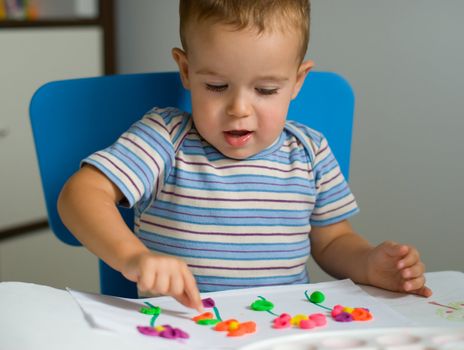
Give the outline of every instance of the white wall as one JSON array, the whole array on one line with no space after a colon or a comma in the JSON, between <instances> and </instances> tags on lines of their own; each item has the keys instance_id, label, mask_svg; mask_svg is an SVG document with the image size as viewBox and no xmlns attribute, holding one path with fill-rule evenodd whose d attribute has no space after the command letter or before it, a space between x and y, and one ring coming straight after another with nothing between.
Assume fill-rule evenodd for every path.
<instances>
[{"instance_id":1,"label":"white wall","mask_svg":"<svg viewBox=\"0 0 464 350\"><path fill-rule=\"evenodd\" d=\"M97 258L84 248L66 245L57 239L49 229L44 229L13 238L4 239L0 241L0 281L19 281L40 284L62 289L67 287L90 292L99 292L99 285L98 262Z\"/></svg>"},{"instance_id":2,"label":"white wall","mask_svg":"<svg viewBox=\"0 0 464 350\"><path fill-rule=\"evenodd\" d=\"M388 1L358 0L312 0L312 35L308 56L316 62L316 69L340 72L351 82L356 94L356 111L351 169L351 186L361 207L361 214L353 219L354 227L374 244L389 239L411 243L418 247L429 270L464 269L464 233L461 218L464 213L464 164L461 160L464 149L463 137L464 127L464 21L464 0L392 0ZM138 0L137 7L126 1L118 1L118 60L121 73L174 70L175 66L170 57L170 48L180 45L178 34L177 1L151 0ZM312 267L317 279L326 279L324 275Z\"/></svg>"},{"instance_id":3,"label":"white wall","mask_svg":"<svg viewBox=\"0 0 464 350\"><path fill-rule=\"evenodd\" d=\"M412 243L419 247L424 260L431 270L453 269L464 270L464 232L461 219L464 211L464 165L462 161L464 122L464 42L462 38L464 31L464 2L457 0L397 0L383 1L361 0L313 0L313 35L310 54L319 69L335 70L347 77L356 92L357 102L351 177L352 188L357 196L362 212L354 221L356 228L375 243L387 238Z\"/></svg>"}]
</instances>

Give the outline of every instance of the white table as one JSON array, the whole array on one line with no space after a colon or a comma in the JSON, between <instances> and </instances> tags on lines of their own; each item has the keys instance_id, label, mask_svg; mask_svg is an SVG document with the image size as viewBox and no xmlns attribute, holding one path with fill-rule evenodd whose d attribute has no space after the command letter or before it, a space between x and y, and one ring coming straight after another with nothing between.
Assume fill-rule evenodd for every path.
<instances>
[{"instance_id":1,"label":"white table","mask_svg":"<svg viewBox=\"0 0 464 350\"><path fill-rule=\"evenodd\" d=\"M93 329L86 320L79 306L67 291L39 285L17 282L1 282L0 287L0 350L29 349L39 350L68 349L109 349L113 350L132 349L142 350L147 349L153 349L153 344L148 337L129 337L109 332ZM434 292L434 296L430 300L440 301L450 296L464 301L464 294L455 290L463 291L464 281L464 273L460 272L447 271L427 273L428 284ZM415 303L418 297L388 292L371 287L361 286L366 292L391 306L394 309L404 314L416 314L417 318L421 320L421 326L437 326L433 322L426 319L421 319L419 311ZM456 326L464 328L464 322L450 322L449 326Z\"/></svg>"}]
</instances>

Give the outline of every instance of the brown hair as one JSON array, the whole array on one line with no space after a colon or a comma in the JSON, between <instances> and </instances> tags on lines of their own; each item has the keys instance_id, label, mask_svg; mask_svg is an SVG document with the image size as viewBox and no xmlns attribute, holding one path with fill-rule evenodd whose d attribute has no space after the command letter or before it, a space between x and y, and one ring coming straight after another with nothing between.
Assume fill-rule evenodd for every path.
<instances>
[{"instance_id":1,"label":"brown hair","mask_svg":"<svg viewBox=\"0 0 464 350\"><path fill-rule=\"evenodd\" d=\"M211 23L220 23L232 26L234 29L239 30L250 27L258 29L258 33L272 30L276 26L281 30L293 29L301 36L300 59L303 60L308 46L309 38L310 14L310 0L180 0L179 10L180 18L180 36L182 45L185 51L188 50L186 37L187 27L188 23L195 21L199 22L205 20L211 21Z\"/></svg>"}]
</instances>

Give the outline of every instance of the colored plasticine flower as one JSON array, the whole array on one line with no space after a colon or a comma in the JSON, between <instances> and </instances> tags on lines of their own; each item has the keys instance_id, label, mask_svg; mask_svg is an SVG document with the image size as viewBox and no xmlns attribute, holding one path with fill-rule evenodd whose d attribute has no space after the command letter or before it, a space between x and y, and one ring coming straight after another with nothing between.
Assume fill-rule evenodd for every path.
<instances>
[{"instance_id":1,"label":"colored plasticine flower","mask_svg":"<svg viewBox=\"0 0 464 350\"><path fill-rule=\"evenodd\" d=\"M355 321L367 321L372 319L373 318L372 315L367 309L363 308L355 308L351 313L352 316Z\"/></svg>"},{"instance_id":2,"label":"colored plasticine flower","mask_svg":"<svg viewBox=\"0 0 464 350\"><path fill-rule=\"evenodd\" d=\"M280 329L287 328L291 327L291 317L289 314L285 313L283 313L273 321L273 327L277 329Z\"/></svg>"},{"instance_id":3,"label":"colored plasticine flower","mask_svg":"<svg viewBox=\"0 0 464 350\"><path fill-rule=\"evenodd\" d=\"M357 308L345 307L341 305L337 305L332 308L331 315L334 320L338 322L366 321L370 321L373 317L369 310L365 308Z\"/></svg>"},{"instance_id":4,"label":"colored plasticine flower","mask_svg":"<svg viewBox=\"0 0 464 350\"><path fill-rule=\"evenodd\" d=\"M232 337L240 336L256 332L256 323L251 321L247 322L240 323L240 322L234 319L228 319L230 320L223 321L217 324L213 329L217 331L228 331L227 336Z\"/></svg>"},{"instance_id":5,"label":"colored plasticine flower","mask_svg":"<svg viewBox=\"0 0 464 350\"><path fill-rule=\"evenodd\" d=\"M152 327L146 326L138 326L137 328L140 333L145 335L152 336L156 336L161 337L167 339L189 339L189 334L179 328L175 328L169 325L163 325L161 326Z\"/></svg>"},{"instance_id":6,"label":"colored plasticine flower","mask_svg":"<svg viewBox=\"0 0 464 350\"><path fill-rule=\"evenodd\" d=\"M211 308L215 307L215 303L213 299L211 298L204 298L206 299L202 299L202 301L203 307L207 308Z\"/></svg>"},{"instance_id":7,"label":"colored plasticine flower","mask_svg":"<svg viewBox=\"0 0 464 350\"><path fill-rule=\"evenodd\" d=\"M321 313L312 314L308 316L303 314L299 314L293 317L288 314L282 314L273 321L273 327L277 329L289 328L293 325L302 329L310 329L323 326L327 324L327 321L325 315Z\"/></svg>"}]
</instances>

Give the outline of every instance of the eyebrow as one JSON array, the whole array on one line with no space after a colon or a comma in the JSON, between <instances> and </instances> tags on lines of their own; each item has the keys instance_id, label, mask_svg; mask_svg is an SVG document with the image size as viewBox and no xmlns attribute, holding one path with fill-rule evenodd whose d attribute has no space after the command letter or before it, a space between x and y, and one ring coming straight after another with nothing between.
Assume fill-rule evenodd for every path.
<instances>
[{"instance_id":1,"label":"eyebrow","mask_svg":"<svg viewBox=\"0 0 464 350\"><path fill-rule=\"evenodd\" d=\"M195 72L196 74L207 75L219 75L219 74L211 70L207 69L200 69Z\"/></svg>"},{"instance_id":2,"label":"eyebrow","mask_svg":"<svg viewBox=\"0 0 464 350\"><path fill-rule=\"evenodd\" d=\"M254 80L259 81L273 81L284 82L289 80L288 77L284 76L274 75L267 75L263 76L259 76ZM222 75L214 71L207 69L201 69L195 72L196 74L205 75L221 76Z\"/></svg>"},{"instance_id":3,"label":"eyebrow","mask_svg":"<svg viewBox=\"0 0 464 350\"><path fill-rule=\"evenodd\" d=\"M271 75L267 75L269 76L261 76L257 77L256 81L273 81L284 82L289 80L289 78L285 76Z\"/></svg>"}]
</instances>

